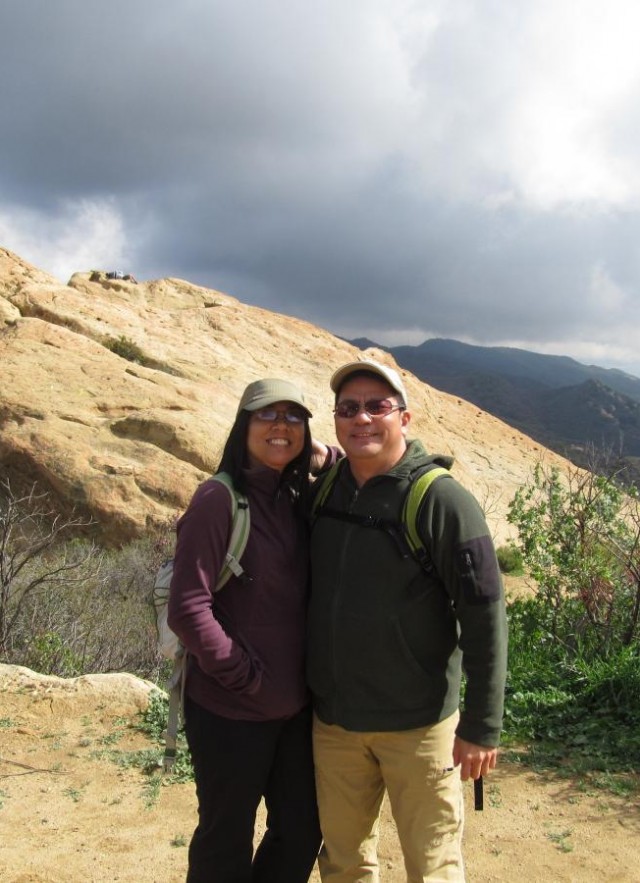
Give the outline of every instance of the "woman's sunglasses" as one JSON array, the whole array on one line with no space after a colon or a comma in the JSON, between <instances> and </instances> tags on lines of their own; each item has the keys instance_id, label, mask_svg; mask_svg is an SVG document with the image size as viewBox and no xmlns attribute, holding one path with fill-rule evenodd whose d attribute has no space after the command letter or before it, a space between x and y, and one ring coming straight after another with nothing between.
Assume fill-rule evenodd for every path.
<instances>
[{"instance_id":1,"label":"woman's sunglasses","mask_svg":"<svg viewBox=\"0 0 640 883\"><path fill-rule=\"evenodd\" d=\"M282 420L287 423L295 425L304 423L306 416L305 412L299 409L278 410L274 408L265 408L252 412L252 416L262 422L276 423Z\"/></svg>"}]
</instances>

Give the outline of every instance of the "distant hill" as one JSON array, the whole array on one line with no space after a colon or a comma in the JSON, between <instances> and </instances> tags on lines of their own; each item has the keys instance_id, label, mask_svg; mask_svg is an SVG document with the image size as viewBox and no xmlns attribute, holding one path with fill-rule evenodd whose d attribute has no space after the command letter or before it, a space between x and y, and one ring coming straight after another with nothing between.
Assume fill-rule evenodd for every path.
<instances>
[{"instance_id":1,"label":"distant hill","mask_svg":"<svg viewBox=\"0 0 640 883\"><path fill-rule=\"evenodd\" d=\"M389 352L401 366L436 388L471 402L519 429L548 447L578 462L584 462L585 452L590 446L611 451L624 458L640 458L640 378L618 370L582 364L568 357L547 355L509 347L481 347L446 339L431 339L417 346L384 347L365 338L349 341L360 348L376 346Z\"/></svg>"}]
</instances>

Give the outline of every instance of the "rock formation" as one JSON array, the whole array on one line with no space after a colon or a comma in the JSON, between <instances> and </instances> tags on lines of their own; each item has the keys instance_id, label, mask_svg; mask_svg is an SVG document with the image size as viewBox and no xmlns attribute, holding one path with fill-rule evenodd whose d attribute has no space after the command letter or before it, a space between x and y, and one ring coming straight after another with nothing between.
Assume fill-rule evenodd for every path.
<instances>
[{"instance_id":1,"label":"rock formation","mask_svg":"<svg viewBox=\"0 0 640 883\"><path fill-rule=\"evenodd\" d=\"M50 493L56 505L95 518L104 541L119 544L144 533L148 526L165 522L184 509L198 483L214 470L244 385L262 376L285 376L302 385L314 415L313 434L329 442L334 440L329 377L335 367L362 354L358 349L310 323L242 303L228 295L172 278L138 283L103 278L90 282L91 271L75 273L66 285L0 247L0 476L24 486L34 482ZM466 402L437 391L403 371L413 415L411 435L420 437L430 451L455 455L454 475L474 492L486 510L497 540L502 541L509 531L504 518L508 502L542 456L563 466L565 462L517 431ZM391 356L372 349L366 354L397 367Z\"/></svg>"}]
</instances>

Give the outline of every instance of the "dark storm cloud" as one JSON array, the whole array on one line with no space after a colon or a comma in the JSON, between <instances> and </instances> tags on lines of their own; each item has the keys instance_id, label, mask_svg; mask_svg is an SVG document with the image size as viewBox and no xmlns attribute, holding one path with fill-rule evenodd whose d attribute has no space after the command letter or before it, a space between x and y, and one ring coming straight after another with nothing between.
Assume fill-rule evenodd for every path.
<instances>
[{"instance_id":1,"label":"dark storm cloud","mask_svg":"<svg viewBox=\"0 0 640 883\"><path fill-rule=\"evenodd\" d=\"M488 344L513 343L607 363L633 364L638 326L640 166L638 162L637 55L630 37L639 14L628 0L613 0L605 23L590 1L578 17L569 1L539 4L425 0L324 0L315 4L277 0L189 0L181 4L147 0L102 4L78 0L16 0L5 5L0 33L1 118L0 161L0 241L58 276L93 265L122 263L140 278L173 275L228 292L248 302L300 316L348 336L367 335L389 344L438 334Z\"/></svg>"}]
</instances>

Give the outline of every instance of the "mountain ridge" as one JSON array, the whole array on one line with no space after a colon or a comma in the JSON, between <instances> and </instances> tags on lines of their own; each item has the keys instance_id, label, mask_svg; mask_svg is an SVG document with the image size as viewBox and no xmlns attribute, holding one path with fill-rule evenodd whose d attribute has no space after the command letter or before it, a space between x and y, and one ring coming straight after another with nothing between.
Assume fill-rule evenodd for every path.
<instances>
[{"instance_id":1,"label":"mountain ridge","mask_svg":"<svg viewBox=\"0 0 640 883\"><path fill-rule=\"evenodd\" d=\"M640 457L640 378L619 370L583 364L567 356L547 355L510 347L482 347L444 338L433 338L415 346L380 347L393 356L400 365L434 387L472 402L564 456L583 466L593 449L611 452L632 469L636 458ZM361 338L351 341L354 345L377 346L374 341Z\"/></svg>"}]
</instances>

